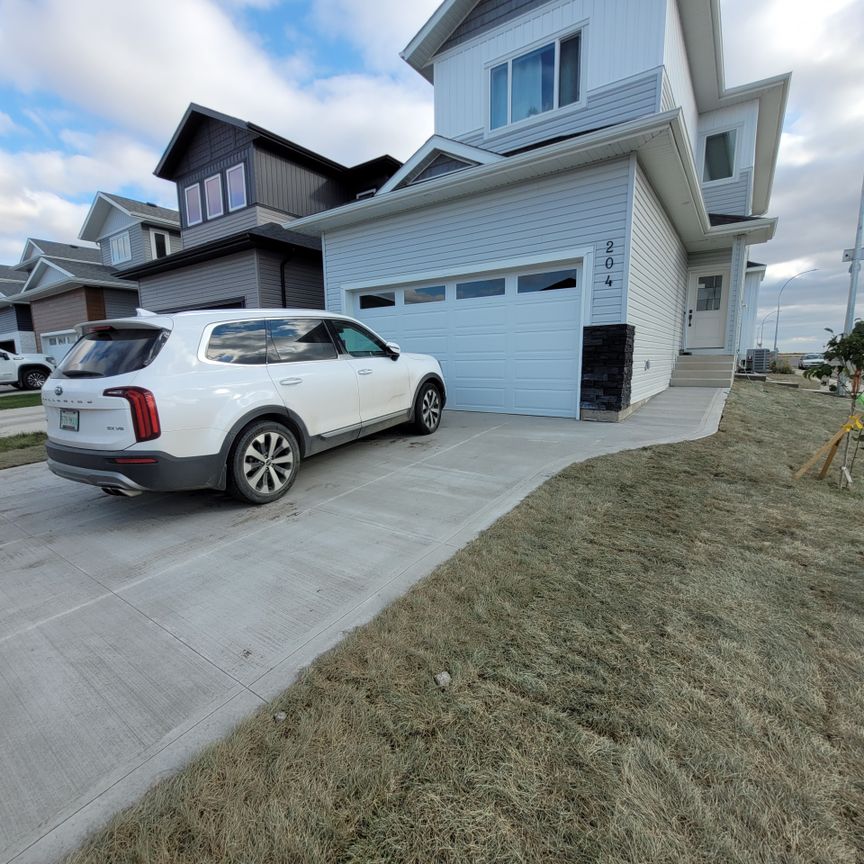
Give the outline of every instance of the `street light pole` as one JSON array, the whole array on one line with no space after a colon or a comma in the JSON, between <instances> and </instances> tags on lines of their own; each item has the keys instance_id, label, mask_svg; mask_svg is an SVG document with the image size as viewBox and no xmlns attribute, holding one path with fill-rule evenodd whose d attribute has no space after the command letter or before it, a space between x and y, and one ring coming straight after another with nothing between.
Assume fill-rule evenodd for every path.
<instances>
[{"instance_id":1,"label":"street light pole","mask_svg":"<svg viewBox=\"0 0 864 864\"><path fill-rule=\"evenodd\" d=\"M782 294L788 284L795 279L801 276L809 273L816 272L818 268L814 268L809 270L798 273L788 279L782 286L778 295L777 308L776 312L778 317L775 320L775 329L773 350L776 356L778 350L778 339L780 312L780 306Z\"/></svg>"},{"instance_id":2,"label":"street light pole","mask_svg":"<svg viewBox=\"0 0 864 864\"><path fill-rule=\"evenodd\" d=\"M850 286L844 330L844 334L850 334L854 328L854 315L858 289L859 273L861 268L862 250L862 231L864 231L864 182L862 188L854 252L850 272Z\"/></svg>"},{"instance_id":3,"label":"street light pole","mask_svg":"<svg viewBox=\"0 0 864 864\"><path fill-rule=\"evenodd\" d=\"M776 310L771 310L767 315L763 317L760 327L760 334L758 346L761 349L763 345L764 326L768 318L772 315L776 314Z\"/></svg>"}]
</instances>

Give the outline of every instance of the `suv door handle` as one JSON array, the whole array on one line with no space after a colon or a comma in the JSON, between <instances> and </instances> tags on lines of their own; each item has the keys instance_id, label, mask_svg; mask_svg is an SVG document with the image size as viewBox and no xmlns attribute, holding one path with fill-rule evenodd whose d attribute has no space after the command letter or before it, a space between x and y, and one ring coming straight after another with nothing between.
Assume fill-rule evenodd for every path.
<instances>
[{"instance_id":1,"label":"suv door handle","mask_svg":"<svg viewBox=\"0 0 864 864\"><path fill-rule=\"evenodd\" d=\"M369 375L373 373L373 369L360 369L362 370L358 370L358 374L361 375Z\"/></svg>"},{"instance_id":2,"label":"suv door handle","mask_svg":"<svg viewBox=\"0 0 864 864\"><path fill-rule=\"evenodd\" d=\"M302 383L303 378L286 378L279 381L280 385L289 386L296 385Z\"/></svg>"}]
</instances>

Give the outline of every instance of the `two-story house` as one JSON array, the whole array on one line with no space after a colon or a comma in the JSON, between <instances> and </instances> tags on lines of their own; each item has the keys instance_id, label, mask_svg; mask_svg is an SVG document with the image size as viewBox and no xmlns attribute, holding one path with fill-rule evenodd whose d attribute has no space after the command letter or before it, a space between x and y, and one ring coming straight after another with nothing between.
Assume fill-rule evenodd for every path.
<instances>
[{"instance_id":1,"label":"two-story house","mask_svg":"<svg viewBox=\"0 0 864 864\"><path fill-rule=\"evenodd\" d=\"M403 59L434 85L436 134L371 197L291 222L292 231L323 240L327 308L356 315L405 349L432 353L441 359L448 382L448 406L476 410L617 420L675 382L729 384L740 340L749 247L772 238L777 221L767 216L790 75L733 88L725 87L718 0L445 0L403 52Z\"/></svg>"},{"instance_id":2,"label":"two-story house","mask_svg":"<svg viewBox=\"0 0 864 864\"><path fill-rule=\"evenodd\" d=\"M0 264L0 349L16 353L35 353L36 345L29 305L25 303L14 303L8 300L8 296L19 294L26 280L25 275L13 267Z\"/></svg>"},{"instance_id":3,"label":"two-story house","mask_svg":"<svg viewBox=\"0 0 864 864\"><path fill-rule=\"evenodd\" d=\"M3 298L2 306L28 307L36 349L60 359L77 338L74 326L84 321L133 314L137 303L137 285L114 275L112 268L103 264L103 251L97 246L70 244L31 238L26 241L21 259L14 269L23 275L25 280L16 293Z\"/></svg>"},{"instance_id":4,"label":"two-story house","mask_svg":"<svg viewBox=\"0 0 864 864\"><path fill-rule=\"evenodd\" d=\"M138 280L141 306L156 312L198 308L265 307L322 308L324 299L320 240L291 232L289 221L375 193L402 164L387 155L349 169L254 124L194 104L189 106L154 173L176 184L180 211L183 249L167 257L122 269L119 275Z\"/></svg>"}]
</instances>

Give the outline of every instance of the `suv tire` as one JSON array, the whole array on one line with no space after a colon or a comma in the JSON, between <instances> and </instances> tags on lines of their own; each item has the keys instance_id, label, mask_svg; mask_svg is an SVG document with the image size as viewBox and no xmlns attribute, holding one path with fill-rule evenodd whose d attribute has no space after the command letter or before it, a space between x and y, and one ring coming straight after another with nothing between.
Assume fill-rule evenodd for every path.
<instances>
[{"instance_id":1,"label":"suv tire","mask_svg":"<svg viewBox=\"0 0 864 864\"><path fill-rule=\"evenodd\" d=\"M50 375L50 370L40 367L30 367L22 370L19 385L21 389L30 390L41 390Z\"/></svg>"},{"instance_id":2,"label":"suv tire","mask_svg":"<svg viewBox=\"0 0 864 864\"><path fill-rule=\"evenodd\" d=\"M272 421L257 421L246 427L240 434L233 445L228 462L228 491L235 498L246 503L260 505L273 502L285 494L294 482L300 463L300 450L295 436L282 424Z\"/></svg>"},{"instance_id":3,"label":"suv tire","mask_svg":"<svg viewBox=\"0 0 864 864\"><path fill-rule=\"evenodd\" d=\"M413 430L419 435L428 435L433 433L437 430L440 423L442 411L442 402L440 388L434 382L427 382L421 386L414 403L414 419L412 425Z\"/></svg>"}]
</instances>

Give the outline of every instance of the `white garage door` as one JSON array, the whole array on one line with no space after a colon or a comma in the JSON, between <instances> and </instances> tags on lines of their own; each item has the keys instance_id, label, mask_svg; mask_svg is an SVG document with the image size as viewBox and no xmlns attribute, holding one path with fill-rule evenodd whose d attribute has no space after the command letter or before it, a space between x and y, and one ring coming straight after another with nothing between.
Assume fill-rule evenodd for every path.
<instances>
[{"instance_id":1,"label":"white garage door","mask_svg":"<svg viewBox=\"0 0 864 864\"><path fill-rule=\"evenodd\" d=\"M386 338L399 343L403 351L432 354L441 362L448 389L448 408L559 417L578 417L582 281L580 267L558 265L541 270L460 279L359 292L352 296L353 314Z\"/></svg>"}]
</instances>

